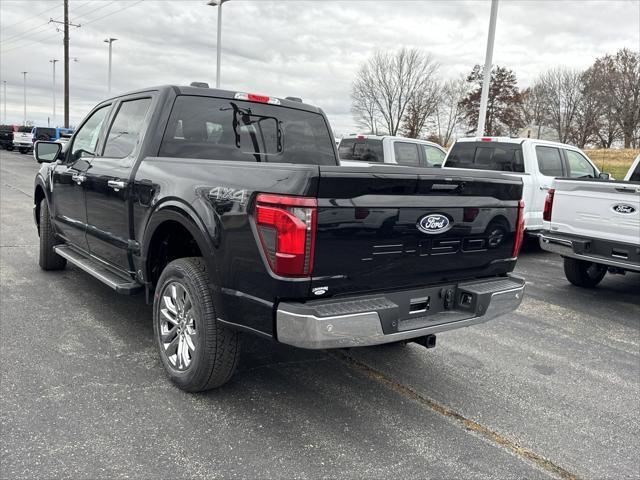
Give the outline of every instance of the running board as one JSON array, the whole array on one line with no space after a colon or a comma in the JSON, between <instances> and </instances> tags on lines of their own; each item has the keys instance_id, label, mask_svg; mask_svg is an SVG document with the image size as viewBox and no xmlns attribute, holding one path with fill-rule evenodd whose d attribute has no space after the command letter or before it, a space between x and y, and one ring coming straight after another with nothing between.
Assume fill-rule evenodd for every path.
<instances>
[{"instance_id":1,"label":"running board","mask_svg":"<svg viewBox=\"0 0 640 480\"><path fill-rule=\"evenodd\" d=\"M102 263L82 253L67 245L59 245L53 247L56 254L64 258L69 262L91 275L113 289L118 293L126 295L133 295L142 291L144 286L134 280L123 275L115 272Z\"/></svg>"}]
</instances>

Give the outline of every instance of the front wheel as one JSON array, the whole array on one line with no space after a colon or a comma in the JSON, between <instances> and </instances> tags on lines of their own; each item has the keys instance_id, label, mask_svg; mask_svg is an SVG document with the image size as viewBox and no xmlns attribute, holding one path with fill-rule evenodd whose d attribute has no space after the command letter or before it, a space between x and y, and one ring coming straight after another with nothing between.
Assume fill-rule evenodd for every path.
<instances>
[{"instance_id":1,"label":"front wheel","mask_svg":"<svg viewBox=\"0 0 640 480\"><path fill-rule=\"evenodd\" d=\"M154 299L153 321L156 344L164 367L172 382L185 391L198 392L218 387L227 382L234 373L239 356L239 342L238 333L221 324L217 321L212 293L209 287L210 282L203 259L199 257L178 259L168 264L163 271L158 282Z\"/></svg>"},{"instance_id":2,"label":"front wheel","mask_svg":"<svg viewBox=\"0 0 640 480\"><path fill-rule=\"evenodd\" d=\"M56 254L53 247L61 243L55 237L46 199L44 199L40 202L39 211L39 265L44 270L62 270L66 265L66 259Z\"/></svg>"},{"instance_id":3,"label":"front wheel","mask_svg":"<svg viewBox=\"0 0 640 480\"><path fill-rule=\"evenodd\" d=\"M568 257L564 257L564 270L567 279L574 285L586 288L592 288L599 284L607 273L607 267L603 265L595 263Z\"/></svg>"}]
</instances>

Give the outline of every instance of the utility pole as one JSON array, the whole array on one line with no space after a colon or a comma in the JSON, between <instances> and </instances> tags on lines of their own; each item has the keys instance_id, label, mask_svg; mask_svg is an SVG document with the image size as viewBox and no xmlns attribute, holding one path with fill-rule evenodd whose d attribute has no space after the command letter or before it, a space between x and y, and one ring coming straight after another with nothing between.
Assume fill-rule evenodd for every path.
<instances>
[{"instance_id":1,"label":"utility pole","mask_svg":"<svg viewBox=\"0 0 640 480\"><path fill-rule=\"evenodd\" d=\"M26 108L27 103L26 86L26 78L28 71L24 71L20 73L24 74L23 75L23 87L24 107L23 126L26 126L27 117Z\"/></svg>"},{"instance_id":2,"label":"utility pole","mask_svg":"<svg viewBox=\"0 0 640 480\"><path fill-rule=\"evenodd\" d=\"M109 96L111 94L112 74L112 43L118 39L114 38L109 38L104 40L104 42L109 44L108 59L108 92Z\"/></svg>"},{"instance_id":3,"label":"utility pole","mask_svg":"<svg viewBox=\"0 0 640 480\"><path fill-rule=\"evenodd\" d=\"M481 95L480 108L478 117L477 136L483 136L485 132L486 111L487 109L492 63L492 59L495 35L496 24L498 5L498 0L492 0L491 6L489 31L488 36L486 52Z\"/></svg>"},{"instance_id":4,"label":"utility pole","mask_svg":"<svg viewBox=\"0 0 640 480\"><path fill-rule=\"evenodd\" d=\"M53 67L53 84L52 88L53 100L53 111L52 118L54 128L56 125L56 63L60 60L54 59L53 59L48 62L52 63Z\"/></svg>"},{"instance_id":5,"label":"utility pole","mask_svg":"<svg viewBox=\"0 0 640 480\"><path fill-rule=\"evenodd\" d=\"M64 0L63 4L64 6L64 21L62 22L50 19L50 23L64 24L64 38L63 42L64 48L64 127L68 128L69 124L69 26L80 27L80 24L74 24L69 22L69 9L68 0Z\"/></svg>"}]
</instances>

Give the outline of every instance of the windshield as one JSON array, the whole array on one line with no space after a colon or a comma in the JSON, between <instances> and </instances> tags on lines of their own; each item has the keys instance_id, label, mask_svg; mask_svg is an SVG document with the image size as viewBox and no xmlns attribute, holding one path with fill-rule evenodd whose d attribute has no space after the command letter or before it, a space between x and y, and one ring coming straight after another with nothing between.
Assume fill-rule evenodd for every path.
<instances>
[{"instance_id":1,"label":"windshield","mask_svg":"<svg viewBox=\"0 0 640 480\"><path fill-rule=\"evenodd\" d=\"M521 145L513 143L487 142L458 142L453 147L445 163L445 167L516 172L524 172L524 165Z\"/></svg>"}]
</instances>

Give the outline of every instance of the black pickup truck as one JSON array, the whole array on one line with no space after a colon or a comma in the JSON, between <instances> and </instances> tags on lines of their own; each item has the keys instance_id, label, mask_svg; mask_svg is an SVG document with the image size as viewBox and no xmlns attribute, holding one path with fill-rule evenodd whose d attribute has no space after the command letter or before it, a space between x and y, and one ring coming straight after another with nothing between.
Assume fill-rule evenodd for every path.
<instances>
[{"instance_id":1,"label":"black pickup truck","mask_svg":"<svg viewBox=\"0 0 640 480\"><path fill-rule=\"evenodd\" d=\"M513 270L523 236L521 180L499 173L469 171L461 175L430 169L386 165L341 167L328 121L321 109L290 99L196 87L165 86L138 91L102 102L92 110L64 148L58 143L36 142L34 157L43 164L35 180L34 213L40 237L40 266L46 270L63 269L68 261L122 294L145 292L148 303L152 301L155 342L170 379L186 391L200 391L223 385L232 375L238 359L241 331L302 348L317 349L355 347L412 340L432 347L435 333L476 324L513 310L521 303L525 281L507 274Z\"/></svg>"}]
</instances>

